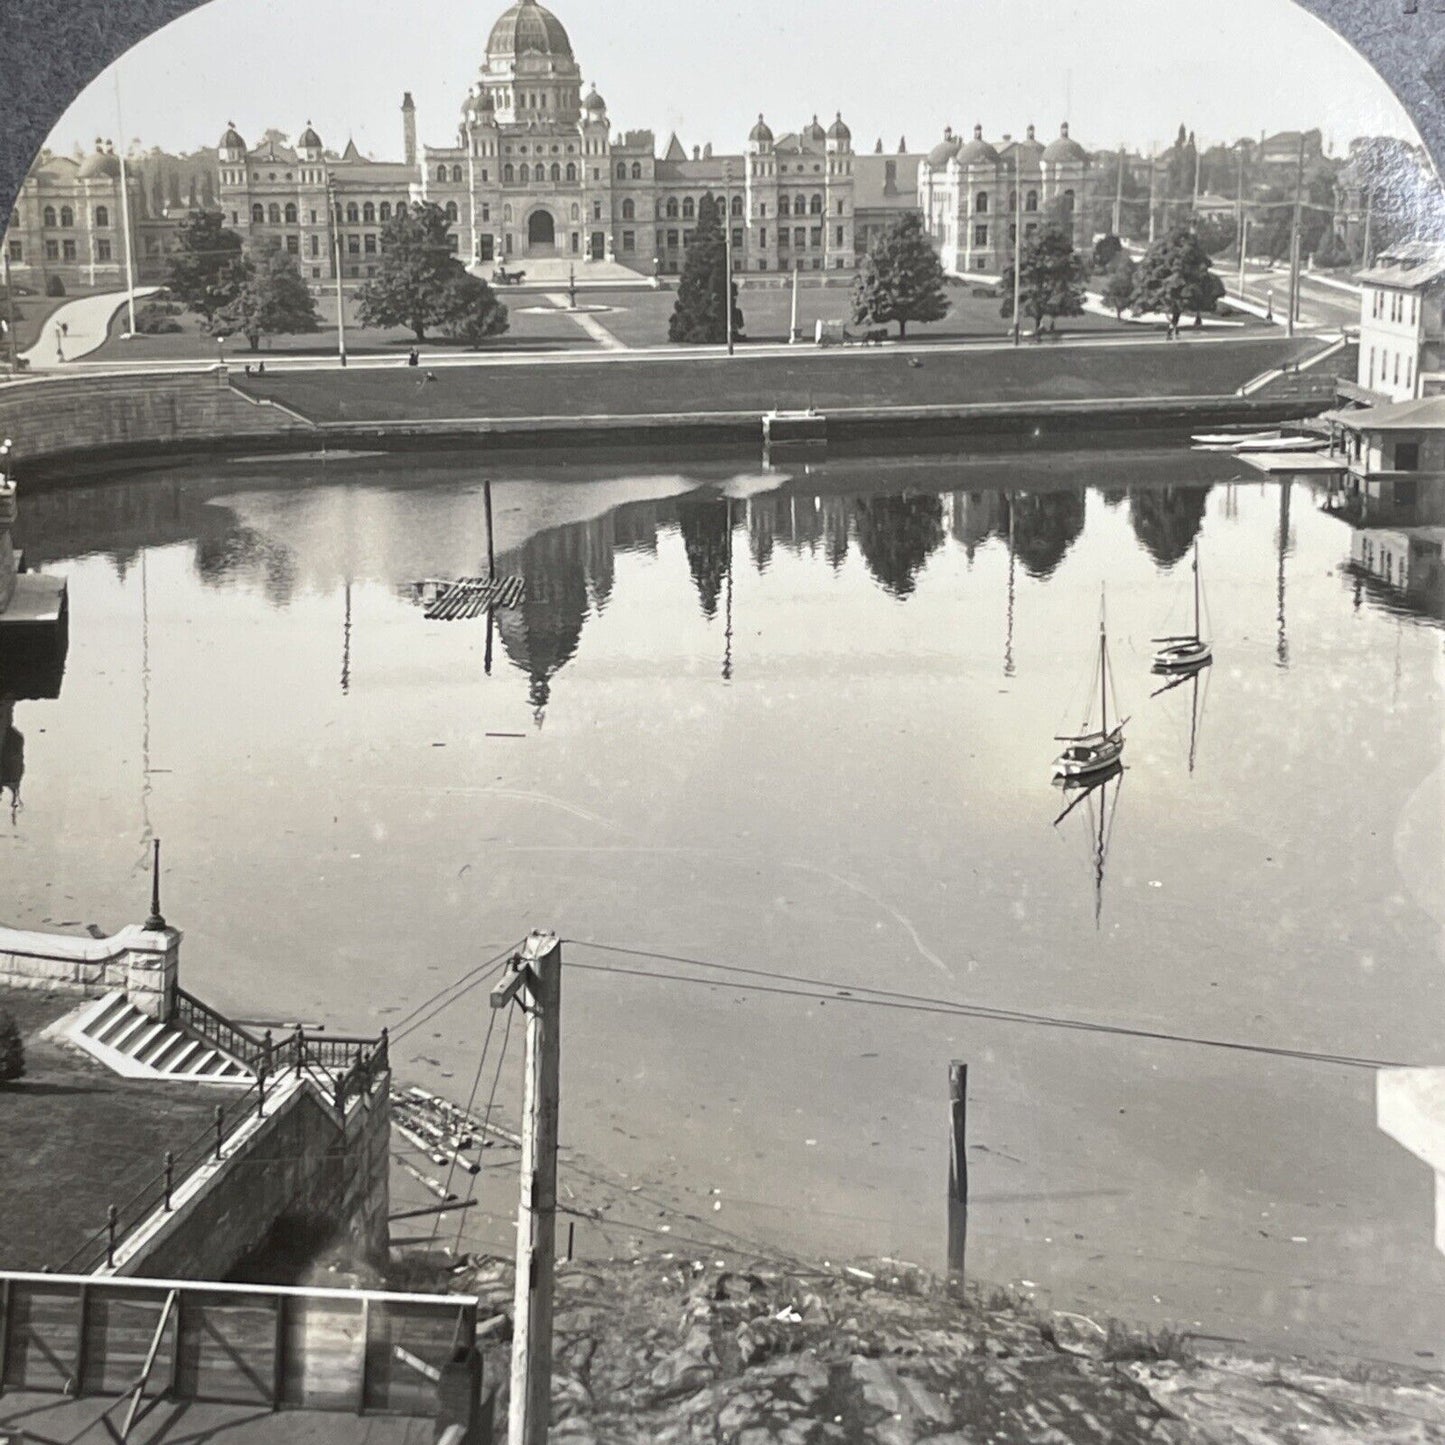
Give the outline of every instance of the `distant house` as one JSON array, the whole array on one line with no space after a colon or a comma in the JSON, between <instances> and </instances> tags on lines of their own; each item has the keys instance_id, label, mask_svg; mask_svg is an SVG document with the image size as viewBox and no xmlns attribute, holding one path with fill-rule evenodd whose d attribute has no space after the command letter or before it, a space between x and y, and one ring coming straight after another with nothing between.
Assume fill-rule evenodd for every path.
<instances>
[{"instance_id":1,"label":"distant house","mask_svg":"<svg viewBox=\"0 0 1445 1445\"><path fill-rule=\"evenodd\" d=\"M1360 345L1356 387L1342 385L1342 392L1354 400L1370 403L1407 401L1445 389L1445 377L1440 376L1445 335L1445 244L1414 240L1394 247L1381 254L1376 264L1356 277L1362 288Z\"/></svg>"}]
</instances>

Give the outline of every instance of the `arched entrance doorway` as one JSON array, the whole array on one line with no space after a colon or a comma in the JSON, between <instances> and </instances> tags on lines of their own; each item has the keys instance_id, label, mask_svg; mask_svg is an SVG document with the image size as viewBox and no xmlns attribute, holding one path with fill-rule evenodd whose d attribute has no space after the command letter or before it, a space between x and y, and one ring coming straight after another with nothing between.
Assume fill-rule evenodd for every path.
<instances>
[{"instance_id":1,"label":"arched entrance doorway","mask_svg":"<svg viewBox=\"0 0 1445 1445\"><path fill-rule=\"evenodd\" d=\"M545 256L555 254L556 245L555 222L549 210L539 208L530 215L527 225L528 251L531 256Z\"/></svg>"}]
</instances>

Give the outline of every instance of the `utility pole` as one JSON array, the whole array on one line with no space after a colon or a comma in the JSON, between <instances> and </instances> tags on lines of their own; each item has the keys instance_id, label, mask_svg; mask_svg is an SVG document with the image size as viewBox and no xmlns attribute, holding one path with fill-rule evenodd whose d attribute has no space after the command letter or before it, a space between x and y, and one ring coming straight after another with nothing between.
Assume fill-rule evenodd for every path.
<instances>
[{"instance_id":1,"label":"utility pole","mask_svg":"<svg viewBox=\"0 0 1445 1445\"><path fill-rule=\"evenodd\" d=\"M118 154L120 171L121 212L126 258L127 300L129 335L134 336L136 332L134 259L128 191L128 179L125 155L125 135L121 107L118 67L114 74L118 130L121 144Z\"/></svg>"},{"instance_id":2,"label":"utility pole","mask_svg":"<svg viewBox=\"0 0 1445 1445\"><path fill-rule=\"evenodd\" d=\"M1243 296L1245 268L1245 238L1246 230L1244 210L1244 149L1242 143L1236 147L1238 154L1237 189L1236 200L1236 240L1239 250L1239 274L1238 295Z\"/></svg>"},{"instance_id":3,"label":"utility pole","mask_svg":"<svg viewBox=\"0 0 1445 1445\"><path fill-rule=\"evenodd\" d=\"M1150 244L1154 243L1156 230L1155 211L1156 185L1157 168L1156 159L1153 147L1151 145L1150 160L1150 176L1148 238Z\"/></svg>"},{"instance_id":4,"label":"utility pole","mask_svg":"<svg viewBox=\"0 0 1445 1445\"><path fill-rule=\"evenodd\" d=\"M1015 151L1015 232L1014 255L1013 340L1015 346L1021 345L1021 254L1023 241L1021 160L1022 148L1021 144Z\"/></svg>"},{"instance_id":5,"label":"utility pole","mask_svg":"<svg viewBox=\"0 0 1445 1445\"><path fill-rule=\"evenodd\" d=\"M515 1002L526 1012L522 1137L508 1438L509 1445L546 1445L549 1428L554 1276L556 1252L555 1232L560 1043L561 945L555 933L533 931L512 961L508 977L491 992L491 1005L496 1010Z\"/></svg>"},{"instance_id":6,"label":"utility pole","mask_svg":"<svg viewBox=\"0 0 1445 1445\"><path fill-rule=\"evenodd\" d=\"M1301 259L1301 219L1305 145L1304 133L1301 131L1298 152L1291 239L1291 262L1287 333L1289 337L1294 338L1298 317Z\"/></svg>"},{"instance_id":7,"label":"utility pole","mask_svg":"<svg viewBox=\"0 0 1445 1445\"><path fill-rule=\"evenodd\" d=\"M950 1124L950 1154L949 1159L947 1267L949 1278L961 1283L964 1270L967 1226L968 1180L966 1145L967 1064L954 1060L949 1066Z\"/></svg>"},{"instance_id":8,"label":"utility pole","mask_svg":"<svg viewBox=\"0 0 1445 1445\"><path fill-rule=\"evenodd\" d=\"M792 274L791 297L790 344L800 341L798 326L798 266L795 258Z\"/></svg>"},{"instance_id":9,"label":"utility pole","mask_svg":"<svg viewBox=\"0 0 1445 1445\"><path fill-rule=\"evenodd\" d=\"M1237 294L1243 299L1245 282L1245 259L1249 225L1248 216L1242 216L1240 221L1239 242L1240 247L1237 290Z\"/></svg>"},{"instance_id":10,"label":"utility pole","mask_svg":"<svg viewBox=\"0 0 1445 1445\"><path fill-rule=\"evenodd\" d=\"M1371 264L1371 249L1373 210L1373 194L1372 189L1367 189L1365 193L1365 217L1363 241L1362 269L1369 269Z\"/></svg>"},{"instance_id":11,"label":"utility pole","mask_svg":"<svg viewBox=\"0 0 1445 1445\"><path fill-rule=\"evenodd\" d=\"M732 254L729 186L730 182L730 166L724 165L723 207L723 225L725 241L725 260L724 295L727 352L729 356L734 355L732 287Z\"/></svg>"},{"instance_id":12,"label":"utility pole","mask_svg":"<svg viewBox=\"0 0 1445 1445\"><path fill-rule=\"evenodd\" d=\"M1116 184L1116 194L1113 211L1113 234L1117 237L1122 236L1122 215L1123 185L1125 158L1125 148L1121 145L1118 157Z\"/></svg>"},{"instance_id":13,"label":"utility pole","mask_svg":"<svg viewBox=\"0 0 1445 1445\"><path fill-rule=\"evenodd\" d=\"M327 184L328 207L331 212L338 326L338 354L340 364L343 368L347 366L345 335L344 302L342 286L342 259L340 228L340 216L333 185Z\"/></svg>"}]
</instances>

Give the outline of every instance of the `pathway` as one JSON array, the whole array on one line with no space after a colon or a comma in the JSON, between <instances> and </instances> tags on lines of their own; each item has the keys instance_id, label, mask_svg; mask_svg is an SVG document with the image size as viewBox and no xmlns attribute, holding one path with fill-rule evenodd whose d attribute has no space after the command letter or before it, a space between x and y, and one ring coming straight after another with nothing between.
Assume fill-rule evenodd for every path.
<instances>
[{"instance_id":1,"label":"pathway","mask_svg":"<svg viewBox=\"0 0 1445 1445\"><path fill-rule=\"evenodd\" d=\"M569 308L569 297L564 293L546 293L544 299L570 318L603 349L615 351L630 349L590 313L583 309L573 310Z\"/></svg>"},{"instance_id":2,"label":"pathway","mask_svg":"<svg viewBox=\"0 0 1445 1445\"><path fill-rule=\"evenodd\" d=\"M32 370L53 369L97 350L106 339L112 319L125 304L125 292L106 292L74 299L59 307L48 319L37 343L21 355ZM154 294L160 287L136 287L135 296L138 302Z\"/></svg>"}]
</instances>

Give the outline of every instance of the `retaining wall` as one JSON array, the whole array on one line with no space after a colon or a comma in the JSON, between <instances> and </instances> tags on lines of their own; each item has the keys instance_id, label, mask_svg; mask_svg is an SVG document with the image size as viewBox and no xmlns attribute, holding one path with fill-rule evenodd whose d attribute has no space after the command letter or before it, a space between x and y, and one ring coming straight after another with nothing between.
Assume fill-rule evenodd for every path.
<instances>
[{"instance_id":1,"label":"retaining wall","mask_svg":"<svg viewBox=\"0 0 1445 1445\"><path fill-rule=\"evenodd\" d=\"M265 1117L245 1127L227 1143L224 1159L177 1188L173 1210L148 1222L118 1250L115 1273L127 1276L220 1279L267 1241L278 1224L346 1232L368 1258L384 1261L388 1250L390 1074L379 1075L370 1095L349 1100L343 1123L308 1080L279 1085Z\"/></svg>"},{"instance_id":2,"label":"retaining wall","mask_svg":"<svg viewBox=\"0 0 1445 1445\"><path fill-rule=\"evenodd\" d=\"M182 933L172 927L155 933L135 924L109 938L95 939L0 928L0 987L29 988L96 998L115 989L124 990L137 1008L156 1019L170 1018L174 1008Z\"/></svg>"}]
</instances>

